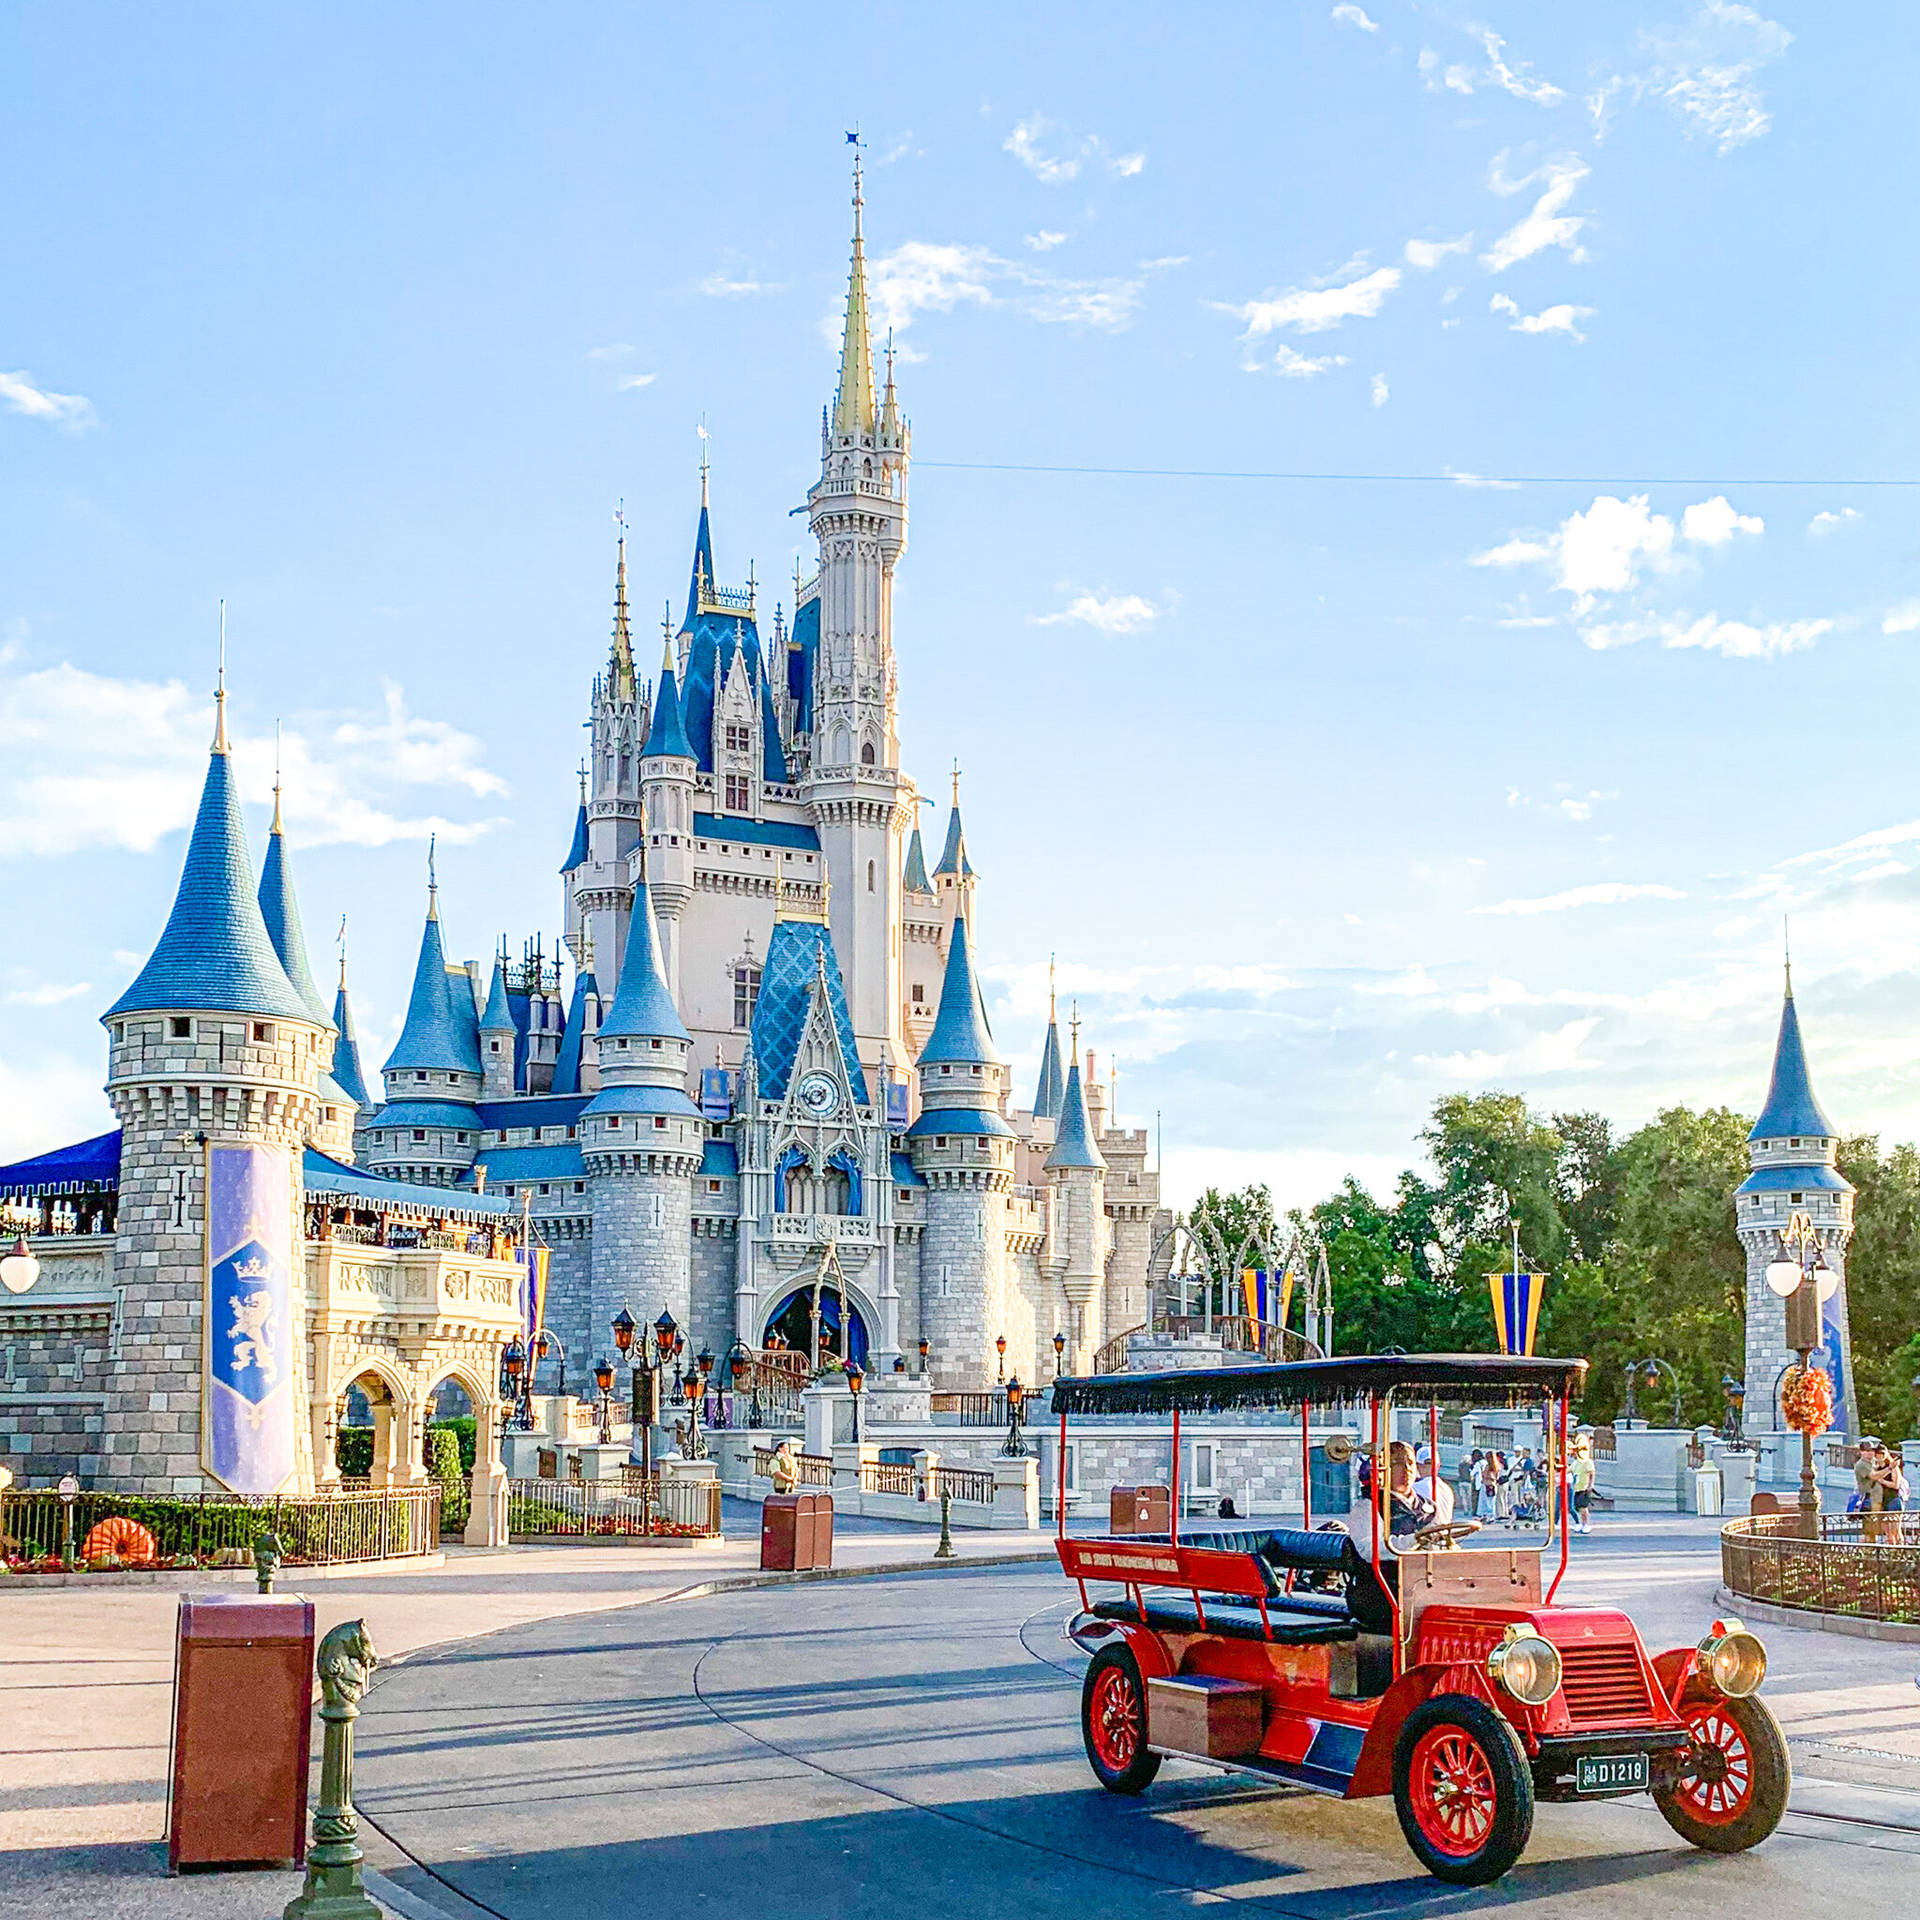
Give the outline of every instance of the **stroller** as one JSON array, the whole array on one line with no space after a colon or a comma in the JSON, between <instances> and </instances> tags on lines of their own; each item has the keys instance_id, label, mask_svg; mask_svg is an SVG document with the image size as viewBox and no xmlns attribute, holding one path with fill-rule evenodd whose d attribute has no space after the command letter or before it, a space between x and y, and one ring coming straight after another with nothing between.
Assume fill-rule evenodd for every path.
<instances>
[{"instance_id":1,"label":"stroller","mask_svg":"<svg viewBox=\"0 0 1920 1920\"><path fill-rule=\"evenodd\" d=\"M1510 1491L1511 1506L1509 1524L1522 1527L1543 1526L1547 1520L1547 1498L1546 1477L1537 1462L1529 1462L1515 1468L1511 1476Z\"/></svg>"}]
</instances>

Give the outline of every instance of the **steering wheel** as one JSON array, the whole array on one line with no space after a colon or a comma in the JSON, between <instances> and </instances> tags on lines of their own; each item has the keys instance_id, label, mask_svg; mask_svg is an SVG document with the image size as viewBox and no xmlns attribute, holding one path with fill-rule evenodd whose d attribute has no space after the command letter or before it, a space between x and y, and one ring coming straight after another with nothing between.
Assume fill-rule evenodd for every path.
<instances>
[{"instance_id":1,"label":"steering wheel","mask_svg":"<svg viewBox=\"0 0 1920 1920\"><path fill-rule=\"evenodd\" d=\"M1414 1532L1413 1543L1417 1550L1453 1549L1458 1546L1461 1540L1481 1530L1481 1522L1470 1517L1433 1524Z\"/></svg>"}]
</instances>

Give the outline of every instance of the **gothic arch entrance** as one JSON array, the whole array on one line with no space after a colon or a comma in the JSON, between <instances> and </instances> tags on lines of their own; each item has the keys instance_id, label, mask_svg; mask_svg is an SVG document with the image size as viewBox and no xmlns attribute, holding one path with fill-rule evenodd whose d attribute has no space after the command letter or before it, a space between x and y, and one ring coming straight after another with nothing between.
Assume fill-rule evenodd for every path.
<instances>
[{"instance_id":1,"label":"gothic arch entrance","mask_svg":"<svg viewBox=\"0 0 1920 1920\"><path fill-rule=\"evenodd\" d=\"M864 1369L868 1368L870 1338L867 1323L858 1305L849 1296L846 1301L846 1343L842 1339L842 1297L830 1275L820 1292L821 1344L826 1356L838 1356L845 1352ZM792 1289L776 1306L766 1324L766 1333L778 1333L792 1351L810 1355L812 1335L813 1288L811 1282Z\"/></svg>"}]
</instances>

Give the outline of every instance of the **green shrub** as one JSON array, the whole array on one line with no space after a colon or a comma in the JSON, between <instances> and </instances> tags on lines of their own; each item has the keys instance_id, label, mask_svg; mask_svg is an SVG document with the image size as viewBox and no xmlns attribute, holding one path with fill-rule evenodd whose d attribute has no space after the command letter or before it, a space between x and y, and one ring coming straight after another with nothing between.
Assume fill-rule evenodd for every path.
<instances>
[{"instance_id":1,"label":"green shrub","mask_svg":"<svg viewBox=\"0 0 1920 1920\"><path fill-rule=\"evenodd\" d=\"M429 1439L436 1433L449 1433L458 1440L460 1469L463 1473L472 1473L476 1456L476 1440L475 1421L472 1416L459 1416L447 1420L434 1422L428 1429Z\"/></svg>"},{"instance_id":2,"label":"green shrub","mask_svg":"<svg viewBox=\"0 0 1920 1920\"><path fill-rule=\"evenodd\" d=\"M365 1477L371 1473L374 1453L374 1429L343 1426L337 1430L335 1446L336 1463L342 1475L350 1478Z\"/></svg>"}]
</instances>

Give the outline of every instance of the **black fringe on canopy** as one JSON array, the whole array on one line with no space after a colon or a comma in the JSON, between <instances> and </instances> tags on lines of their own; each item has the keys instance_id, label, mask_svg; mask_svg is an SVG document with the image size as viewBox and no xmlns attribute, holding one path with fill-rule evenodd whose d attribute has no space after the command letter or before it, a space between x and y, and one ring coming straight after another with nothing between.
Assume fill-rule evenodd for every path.
<instances>
[{"instance_id":1,"label":"black fringe on canopy","mask_svg":"<svg viewBox=\"0 0 1920 1920\"><path fill-rule=\"evenodd\" d=\"M1364 1355L1284 1364L1107 1374L1054 1381L1051 1392L1053 1411L1087 1415L1282 1409L1391 1395L1402 1406L1433 1403L1467 1409L1534 1407L1545 1399L1578 1398L1584 1389L1587 1361L1498 1355Z\"/></svg>"}]
</instances>

